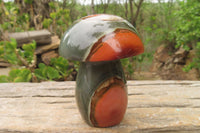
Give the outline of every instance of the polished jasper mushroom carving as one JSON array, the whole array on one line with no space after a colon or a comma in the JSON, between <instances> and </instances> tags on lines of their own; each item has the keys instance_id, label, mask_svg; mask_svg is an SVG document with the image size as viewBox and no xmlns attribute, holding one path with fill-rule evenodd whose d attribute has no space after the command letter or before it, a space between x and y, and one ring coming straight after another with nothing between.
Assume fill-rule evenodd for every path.
<instances>
[{"instance_id":1,"label":"polished jasper mushroom carving","mask_svg":"<svg viewBox=\"0 0 200 133\"><path fill-rule=\"evenodd\" d=\"M76 82L76 99L79 110L83 118L89 125L97 127L106 127L113 126L119 124L122 120L124 116L127 106L127 93L126 82L121 64L120 59L128 57L137 55L143 53L144 49L141 39L140 39L136 30L129 22L125 20L120 17L112 15L101 14L97 15L93 15L82 18L74 23L65 33L63 37L60 45L59 50L60 55L68 59L73 60L77 60L81 62Z\"/></svg>"}]
</instances>

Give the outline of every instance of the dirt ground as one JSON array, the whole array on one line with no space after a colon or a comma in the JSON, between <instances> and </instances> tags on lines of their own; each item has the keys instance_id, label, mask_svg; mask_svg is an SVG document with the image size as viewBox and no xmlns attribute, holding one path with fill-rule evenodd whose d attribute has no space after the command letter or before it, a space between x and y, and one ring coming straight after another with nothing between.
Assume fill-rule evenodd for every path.
<instances>
[{"instance_id":1,"label":"dirt ground","mask_svg":"<svg viewBox=\"0 0 200 133\"><path fill-rule=\"evenodd\" d=\"M140 71L142 72L137 73L139 72L135 72L134 75L134 80L160 80L160 77L156 76L156 74L149 71Z\"/></svg>"}]
</instances>

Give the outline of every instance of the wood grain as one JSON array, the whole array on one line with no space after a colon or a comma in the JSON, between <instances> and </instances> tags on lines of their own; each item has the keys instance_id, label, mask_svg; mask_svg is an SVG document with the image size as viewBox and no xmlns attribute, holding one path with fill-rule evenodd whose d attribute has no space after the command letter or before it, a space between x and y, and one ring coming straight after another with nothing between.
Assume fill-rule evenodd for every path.
<instances>
[{"instance_id":1,"label":"wood grain","mask_svg":"<svg viewBox=\"0 0 200 133\"><path fill-rule=\"evenodd\" d=\"M37 54L42 54L49 51L53 50L58 49L58 48L60 44L60 40L58 36L52 36L51 38L52 42L50 44L42 46L38 46L35 51L35 54L39 55Z\"/></svg>"},{"instance_id":2,"label":"wood grain","mask_svg":"<svg viewBox=\"0 0 200 133\"><path fill-rule=\"evenodd\" d=\"M18 43L18 47L20 47L24 44L32 42L34 40L36 41L37 45L42 45L51 43L51 33L47 30L39 30L37 31L32 31L22 32L10 33L8 34L9 38L13 38L16 39L17 43Z\"/></svg>"},{"instance_id":3,"label":"wood grain","mask_svg":"<svg viewBox=\"0 0 200 133\"><path fill-rule=\"evenodd\" d=\"M128 87L128 96L129 100L126 114L120 125L108 128L96 128L90 127L82 120L76 105L76 102L74 96L75 82L70 81L66 82L53 82L31 83L4 83L0 84L0 133L8 132L9 133L24 133L47 132L57 132L96 133L114 133L153 132L200 132L200 81L128 81L127 85Z\"/></svg>"}]
</instances>

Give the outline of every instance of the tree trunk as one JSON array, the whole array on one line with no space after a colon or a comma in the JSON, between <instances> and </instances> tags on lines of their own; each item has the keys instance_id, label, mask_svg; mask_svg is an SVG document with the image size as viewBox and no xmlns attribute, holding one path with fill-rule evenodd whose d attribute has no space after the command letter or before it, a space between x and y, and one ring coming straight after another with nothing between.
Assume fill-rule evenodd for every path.
<instances>
[{"instance_id":1,"label":"tree trunk","mask_svg":"<svg viewBox=\"0 0 200 133\"><path fill-rule=\"evenodd\" d=\"M125 18L128 19L128 0L126 0L125 5Z\"/></svg>"},{"instance_id":2,"label":"tree trunk","mask_svg":"<svg viewBox=\"0 0 200 133\"><path fill-rule=\"evenodd\" d=\"M134 22L135 24L134 20L133 9L133 0L129 0L129 5L131 17L130 15L130 21L135 27Z\"/></svg>"},{"instance_id":3,"label":"tree trunk","mask_svg":"<svg viewBox=\"0 0 200 133\"><path fill-rule=\"evenodd\" d=\"M95 14L94 5L94 0L91 0L91 14Z\"/></svg>"},{"instance_id":4,"label":"tree trunk","mask_svg":"<svg viewBox=\"0 0 200 133\"><path fill-rule=\"evenodd\" d=\"M138 5L136 4L137 9L134 20L135 20L135 23L137 19L138 18L141 7L144 0L140 0ZM136 27L136 23L135 24Z\"/></svg>"},{"instance_id":5,"label":"tree trunk","mask_svg":"<svg viewBox=\"0 0 200 133\"><path fill-rule=\"evenodd\" d=\"M130 21L132 24L132 25L136 27L136 23L138 16L140 12L140 9L144 0L139 0L138 4L133 0L129 0L130 11L131 15ZM134 15L133 6L133 1L136 8L136 11Z\"/></svg>"},{"instance_id":6,"label":"tree trunk","mask_svg":"<svg viewBox=\"0 0 200 133\"><path fill-rule=\"evenodd\" d=\"M108 6L110 2L110 0L107 0L107 4L106 2L105 4L102 2L104 5L104 9L103 13L106 13Z\"/></svg>"},{"instance_id":7,"label":"tree trunk","mask_svg":"<svg viewBox=\"0 0 200 133\"><path fill-rule=\"evenodd\" d=\"M20 14L27 13L31 16L30 21L30 27L34 27L38 30L42 28L42 24L41 24L43 19L45 18L49 18L50 12L49 2L53 1L55 0L40 0L42 1L36 0L32 0L32 2L30 3L24 1L26 0L16 0L14 1L19 7Z\"/></svg>"},{"instance_id":8,"label":"tree trunk","mask_svg":"<svg viewBox=\"0 0 200 133\"><path fill-rule=\"evenodd\" d=\"M66 8L67 0L63 0L63 3L62 8L65 9Z\"/></svg>"}]
</instances>

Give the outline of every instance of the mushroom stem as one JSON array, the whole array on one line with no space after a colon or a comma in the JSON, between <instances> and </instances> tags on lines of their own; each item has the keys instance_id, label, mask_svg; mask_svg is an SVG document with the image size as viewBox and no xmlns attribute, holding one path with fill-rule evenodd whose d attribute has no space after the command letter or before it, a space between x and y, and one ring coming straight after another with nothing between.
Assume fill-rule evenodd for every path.
<instances>
[{"instance_id":1,"label":"mushroom stem","mask_svg":"<svg viewBox=\"0 0 200 133\"><path fill-rule=\"evenodd\" d=\"M124 74L121 63L118 59L114 61L104 62L82 62L80 66L79 71L76 82L76 99L79 110L83 118L89 125L97 127L107 127L116 125L120 123L125 113L127 105L127 93L126 82Z\"/></svg>"}]
</instances>

